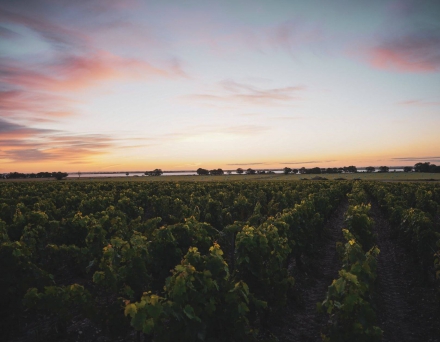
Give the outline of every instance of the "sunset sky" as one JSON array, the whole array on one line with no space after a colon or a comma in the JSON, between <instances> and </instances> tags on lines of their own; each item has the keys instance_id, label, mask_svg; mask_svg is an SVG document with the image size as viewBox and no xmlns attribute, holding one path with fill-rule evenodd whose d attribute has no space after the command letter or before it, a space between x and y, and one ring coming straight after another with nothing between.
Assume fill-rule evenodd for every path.
<instances>
[{"instance_id":1,"label":"sunset sky","mask_svg":"<svg viewBox=\"0 0 440 342\"><path fill-rule=\"evenodd\" d=\"M440 1L342 1L168 1L50 0L44 1L0 0L0 172L152 170L194 170L199 167L233 169L239 167L266 168L358 165L413 165L420 161L440 162Z\"/></svg>"}]
</instances>

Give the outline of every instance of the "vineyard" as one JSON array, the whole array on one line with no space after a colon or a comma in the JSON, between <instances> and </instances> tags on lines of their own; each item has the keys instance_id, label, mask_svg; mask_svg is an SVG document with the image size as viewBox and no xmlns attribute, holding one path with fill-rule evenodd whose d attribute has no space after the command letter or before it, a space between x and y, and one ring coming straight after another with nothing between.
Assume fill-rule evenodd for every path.
<instances>
[{"instance_id":1,"label":"vineyard","mask_svg":"<svg viewBox=\"0 0 440 342\"><path fill-rule=\"evenodd\" d=\"M242 181L220 182L108 182L104 181L16 182L0 182L0 330L5 341L362 341L440 341L440 185L433 183L391 183L368 181L265 181L258 182Z\"/></svg>"}]
</instances>

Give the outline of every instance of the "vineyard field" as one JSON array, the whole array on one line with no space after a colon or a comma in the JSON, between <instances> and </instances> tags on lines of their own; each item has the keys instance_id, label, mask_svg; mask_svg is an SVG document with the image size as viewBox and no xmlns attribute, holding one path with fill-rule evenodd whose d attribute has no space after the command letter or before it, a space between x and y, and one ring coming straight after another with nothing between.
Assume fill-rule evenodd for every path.
<instances>
[{"instance_id":1,"label":"vineyard field","mask_svg":"<svg viewBox=\"0 0 440 342\"><path fill-rule=\"evenodd\" d=\"M66 181L2 181L0 186L0 330L4 341L153 341L262 341L440 341L440 184L433 182L402 182L387 175L392 182L377 182L368 174L357 175L358 181L297 181L303 176L274 174L247 176L176 176L102 180L71 179Z\"/></svg>"}]
</instances>

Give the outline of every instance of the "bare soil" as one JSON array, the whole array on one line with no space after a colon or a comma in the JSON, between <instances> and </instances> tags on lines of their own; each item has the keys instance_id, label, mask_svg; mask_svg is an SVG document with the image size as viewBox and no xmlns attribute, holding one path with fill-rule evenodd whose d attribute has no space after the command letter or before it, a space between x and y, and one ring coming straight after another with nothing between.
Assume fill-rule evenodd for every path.
<instances>
[{"instance_id":1,"label":"bare soil","mask_svg":"<svg viewBox=\"0 0 440 342\"><path fill-rule=\"evenodd\" d=\"M317 245L314 252L310 258L304 260L304 271L296 269L294 272L295 284L295 291L292 295L292 299L277 324L272 327L272 335L280 341L299 342L322 341L321 336L321 332L326 325L327 315L318 313L317 308L317 303L322 302L325 298L328 286L330 286L333 280L337 278L341 265L336 249L336 243L343 240L342 230L344 222L344 214L347 210L348 206L348 201L343 201L327 222L324 231L325 232L321 240L317 241Z\"/></svg>"},{"instance_id":2,"label":"bare soil","mask_svg":"<svg viewBox=\"0 0 440 342\"><path fill-rule=\"evenodd\" d=\"M392 231L388 222L381 213L376 203L372 202L371 214L375 222L374 230L377 235L377 244L380 250L378 261L377 296L376 312L379 326L384 332L383 342L399 342L403 341L414 342L424 341L429 342L440 341L440 305L435 300L436 296L434 284L430 277L424 274L417 263L405 249Z\"/></svg>"}]
</instances>

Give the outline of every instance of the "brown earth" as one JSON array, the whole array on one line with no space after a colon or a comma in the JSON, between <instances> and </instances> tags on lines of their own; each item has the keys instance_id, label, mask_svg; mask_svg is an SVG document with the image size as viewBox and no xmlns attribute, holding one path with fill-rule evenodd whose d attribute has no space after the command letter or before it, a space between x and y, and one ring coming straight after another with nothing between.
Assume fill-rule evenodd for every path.
<instances>
[{"instance_id":1,"label":"brown earth","mask_svg":"<svg viewBox=\"0 0 440 342\"><path fill-rule=\"evenodd\" d=\"M383 342L399 342L404 341L413 342L429 342L440 341L440 306L436 300L436 292L431 275L423 273L418 264L405 249L392 231L390 226L379 210L377 204L373 202L371 213L375 223L374 230L377 235L377 244L380 250L378 261L377 296L377 306L376 310L379 327L384 331Z\"/></svg>"},{"instance_id":2,"label":"brown earth","mask_svg":"<svg viewBox=\"0 0 440 342\"><path fill-rule=\"evenodd\" d=\"M290 302L277 324L272 327L272 335L280 341L298 342L321 341L321 332L325 326L327 318L326 315L318 313L316 304L324 300L328 287L337 276L341 267L341 263L336 252L336 243L343 240L342 230L344 222L344 214L347 210L348 206L348 201L343 201L327 222L324 229L325 233L321 240L317 244L310 258L304 259L304 271L297 270L294 272L295 284L295 292L292 294L294 298Z\"/></svg>"}]
</instances>

